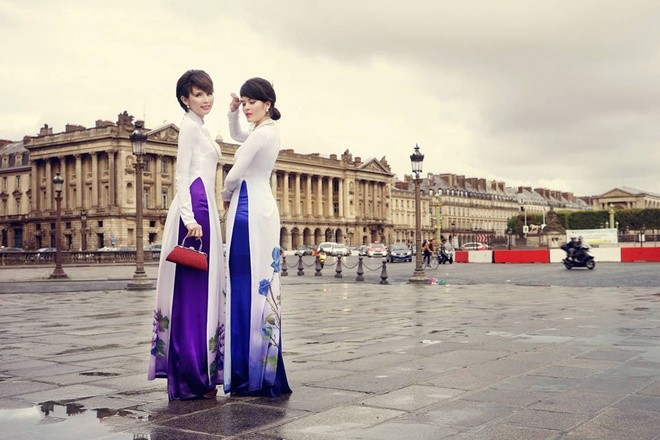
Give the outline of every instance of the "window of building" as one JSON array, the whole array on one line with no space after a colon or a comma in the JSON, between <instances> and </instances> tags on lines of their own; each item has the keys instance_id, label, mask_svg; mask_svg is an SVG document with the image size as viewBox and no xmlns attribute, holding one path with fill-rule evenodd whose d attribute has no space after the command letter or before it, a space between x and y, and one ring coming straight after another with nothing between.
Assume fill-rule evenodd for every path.
<instances>
[{"instance_id":1,"label":"window of building","mask_svg":"<svg viewBox=\"0 0 660 440\"><path fill-rule=\"evenodd\" d=\"M161 195L161 209L167 209L168 207L168 191L167 189L163 189Z\"/></svg>"},{"instance_id":2,"label":"window of building","mask_svg":"<svg viewBox=\"0 0 660 440\"><path fill-rule=\"evenodd\" d=\"M150 189L151 188L147 187L145 189L144 187L143 200L143 205L145 209L149 208L150 206Z\"/></svg>"},{"instance_id":3,"label":"window of building","mask_svg":"<svg viewBox=\"0 0 660 440\"><path fill-rule=\"evenodd\" d=\"M161 173L163 174L167 174L168 172L168 164L167 159L163 158L161 161Z\"/></svg>"},{"instance_id":4,"label":"window of building","mask_svg":"<svg viewBox=\"0 0 660 440\"><path fill-rule=\"evenodd\" d=\"M7 191L8 181L7 177L3 177L2 184L2 191L5 192Z\"/></svg>"},{"instance_id":5,"label":"window of building","mask_svg":"<svg viewBox=\"0 0 660 440\"><path fill-rule=\"evenodd\" d=\"M17 177L16 175L16 180L15 184L17 190L18 188L20 191L21 183L21 176L19 175Z\"/></svg>"}]
</instances>

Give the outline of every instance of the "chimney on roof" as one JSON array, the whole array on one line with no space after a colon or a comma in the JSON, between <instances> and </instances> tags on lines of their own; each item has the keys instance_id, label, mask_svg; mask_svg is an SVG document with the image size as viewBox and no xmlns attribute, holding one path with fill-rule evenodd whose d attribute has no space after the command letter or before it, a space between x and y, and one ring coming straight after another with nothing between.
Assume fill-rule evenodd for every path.
<instances>
[{"instance_id":1,"label":"chimney on roof","mask_svg":"<svg viewBox=\"0 0 660 440\"><path fill-rule=\"evenodd\" d=\"M75 124L66 124L65 127L65 132L68 133L79 131L84 131L86 128L84 126Z\"/></svg>"}]
</instances>

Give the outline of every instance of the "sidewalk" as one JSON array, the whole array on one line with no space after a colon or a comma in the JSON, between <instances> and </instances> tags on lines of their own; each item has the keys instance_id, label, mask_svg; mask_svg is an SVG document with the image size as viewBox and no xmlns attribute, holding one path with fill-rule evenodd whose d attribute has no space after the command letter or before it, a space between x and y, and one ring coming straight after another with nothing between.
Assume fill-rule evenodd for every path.
<instances>
[{"instance_id":1,"label":"sidewalk","mask_svg":"<svg viewBox=\"0 0 660 440\"><path fill-rule=\"evenodd\" d=\"M657 288L580 288L495 285L433 286L319 283L287 285L283 289L283 331L285 364L294 395L279 399L220 397L213 401L168 402L165 380L145 380L152 325L153 292L109 291L0 295L0 439L65 439L373 439L660 439L660 293ZM120 266L110 275L107 270L66 268L70 276L131 279L134 266ZM33 280L28 272L11 272L13 280ZM148 277L155 278L156 266L148 266Z\"/></svg>"}]
</instances>

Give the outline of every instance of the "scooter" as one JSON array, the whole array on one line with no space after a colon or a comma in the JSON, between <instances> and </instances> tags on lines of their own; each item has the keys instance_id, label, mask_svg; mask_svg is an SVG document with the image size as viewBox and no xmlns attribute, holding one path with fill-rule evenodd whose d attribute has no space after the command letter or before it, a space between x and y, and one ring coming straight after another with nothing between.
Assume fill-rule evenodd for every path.
<instances>
[{"instance_id":1,"label":"scooter","mask_svg":"<svg viewBox=\"0 0 660 440\"><path fill-rule=\"evenodd\" d=\"M575 267L585 267L590 270L594 269L596 264L593 256L588 253L587 249L583 249L582 253L577 257L569 258L568 256L564 259L562 261L566 268L570 270Z\"/></svg>"},{"instance_id":2,"label":"scooter","mask_svg":"<svg viewBox=\"0 0 660 440\"><path fill-rule=\"evenodd\" d=\"M452 264L454 260L454 252L453 248L451 248L447 249L443 246L442 245L438 251L438 264L444 264L449 261L449 264Z\"/></svg>"}]
</instances>

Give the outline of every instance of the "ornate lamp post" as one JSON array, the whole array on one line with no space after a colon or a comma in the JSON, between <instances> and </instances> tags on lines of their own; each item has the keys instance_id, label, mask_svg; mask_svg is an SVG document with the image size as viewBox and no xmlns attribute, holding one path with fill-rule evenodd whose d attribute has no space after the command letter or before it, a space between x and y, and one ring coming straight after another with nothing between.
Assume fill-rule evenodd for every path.
<instances>
[{"instance_id":1,"label":"ornate lamp post","mask_svg":"<svg viewBox=\"0 0 660 440\"><path fill-rule=\"evenodd\" d=\"M81 211L81 250L86 252L87 248L87 210L83 209Z\"/></svg>"},{"instance_id":2,"label":"ornate lamp post","mask_svg":"<svg viewBox=\"0 0 660 440\"><path fill-rule=\"evenodd\" d=\"M53 179L53 186L55 194L56 206L56 235L55 239L56 245L55 261L56 265L54 270L49 277L51 279L66 279L68 278L67 274L63 271L62 265L61 236L61 210L62 192L64 181L59 172L57 172Z\"/></svg>"},{"instance_id":3,"label":"ornate lamp post","mask_svg":"<svg viewBox=\"0 0 660 440\"><path fill-rule=\"evenodd\" d=\"M144 268L143 229L143 189L142 174L144 166L143 158L146 152L145 146L147 140L147 136L144 130L144 121L139 120L135 122L135 129L130 136L133 152L136 157L135 170L136 168L136 269L132 280L127 286L127 290L148 290L153 289L153 284L147 277Z\"/></svg>"},{"instance_id":4,"label":"ornate lamp post","mask_svg":"<svg viewBox=\"0 0 660 440\"><path fill-rule=\"evenodd\" d=\"M423 268L421 246L421 201L420 186L421 182L420 175L422 171L422 164L424 156L419 150L419 146L416 145L414 152L410 157L412 167L412 171L414 175L415 199L415 222L416 226L415 233L416 265L415 270L412 276L409 280L410 283L426 283L427 281Z\"/></svg>"}]
</instances>

